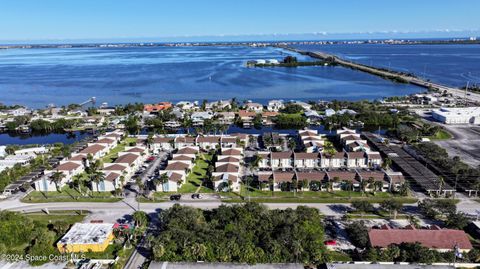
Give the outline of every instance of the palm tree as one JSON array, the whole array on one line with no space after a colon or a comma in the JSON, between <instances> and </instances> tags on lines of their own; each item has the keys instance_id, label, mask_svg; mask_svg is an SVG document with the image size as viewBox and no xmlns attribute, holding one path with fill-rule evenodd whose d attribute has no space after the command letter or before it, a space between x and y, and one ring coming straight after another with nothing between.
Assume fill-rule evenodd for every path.
<instances>
[{"instance_id":1,"label":"palm tree","mask_svg":"<svg viewBox=\"0 0 480 269\"><path fill-rule=\"evenodd\" d=\"M150 133L149 135L148 133L147 139L146 137L145 143L149 150L151 150L151 146L152 146L154 142L154 138L152 133Z\"/></svg>"},{"instance_id":2,"label":"palm tree","mask_svg":"<svg viewBox=\"0 0 480 269\"><path fill-rule=\"evenodd\" d=\"M91 175L91 181L95 183L96 185L97 192L99 192L99 186L100 182L104 181L105 179L105 174L102 172L100 172L96 171L95 173Z\"/></svg>"},{"instance_id":3,"label":"palm tree","mask_svg":"<svg viewBox=\"0 0 480 269\"><path fill-rule=\"evenodd\" d=\"M381 181L375 181L374 186L374 190L377 191L382 191L383 186L383 182Z\"/></svg>"},{"instance_id":4,"label":"palm tree","mask_svg":"<svg viewBox=\"0 0 480 269\"><path fill-rule=\"evenodd\" d=\"M296 146L296 142L294 138L290 138L288 141L288 148L292 149L290 150L295 150Z\"/></svg>"},{"instance_id":5,"label":"palm tree","mask_svg":"<svg viewBox=\"0 0 480 269\"><path fill-rule=\"evenodd\" d=\"M387 157L382 164L382 168L385 170L387 170L391 167L392 163L392 160L391 159Z\"/></svg>"},{"instance_id":6,"label":"palm tree","mask_svg":"<svg viewBox=\"0 0 480 269\"><path fill-rule=\"evenodd\" d=\"M78 175L74 175L72 179L73 180L73 184L74 188L76 187L79 194L83 196L82 189L83 182L84 176L83 174L76 174Z\"/></svg>"},{"instance_id":7,"label":"palm tree","mask_svg":"<svg viewBox=\"0 0 480 269\"><path fill-rule=\"evenodd\" d=\"M50 178L51 178L51 183L52 181L55 185L57 191L60 192L59 188L59 184L65 176L64 173L57 170L58 171L53 172Z\"/></svg>"},{"instance_id":8,"label":"palm tree","mask_svg":"<svg viewBox=\"0 0 480 269\"><path fill-rule=\"evenodd\" d=\"M368 183L368 188L370 189L374 189L375 192L376 190L376 186L373 184L375 183L375 179L373 177L369 177L367 181Z\"/></svg>"},{"instance_id":9,"label":"palm tree","mask_svg":"<svg viewBox=\"0 0 480 269\"><path fill-rule=\"evenodd\" d=\"M360 180L360 189L362 192L362 196L363 194L364 193L366 189L369 184L366 180L362 180L361 182Z\"/></svg>"},{"instance_id":10,"label":"palm tree","mask_svg":"<svg viewBox=\"0 0 480 269\"><path fill-rule=\"evenodd\" d=\"M164 185L164 184L168 183L169 179L168 175L166 174L168 173L163 173L160 177L155 179L155 186L159 185L157 184L162 184L162 191L166 192Z\"/></svg>"}]
</instances>

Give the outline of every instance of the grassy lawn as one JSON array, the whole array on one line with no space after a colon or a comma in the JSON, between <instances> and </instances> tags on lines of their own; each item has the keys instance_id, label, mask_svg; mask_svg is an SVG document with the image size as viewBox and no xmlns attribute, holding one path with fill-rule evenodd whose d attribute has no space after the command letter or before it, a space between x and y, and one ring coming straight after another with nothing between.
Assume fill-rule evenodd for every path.
<instances>
[{"instance_id":1,"label":"grassy lawn","mask_svg":"<svg viewBox=\"0 0 480 269\"><path fill-rule=\"evenodd\" d=\"M366 200L373 203L379 203L386 199L394 198L404 203L415 203L417 199L409 197L396 196L392 194L384 192L378 192L374 194L368 193L341 191L330 192L322 191L315 192L311 191L297 192L279 192L263 191L252 188L247 189L243 184L241 188L241 196L238 200L234 197L223 200L226 202L238 202L242 201L241 197L246 198L250 196L250 200L265 203L350 203L355 200Z\"/></svg>"},{"instance_id":2,"label":"grassy lawn","mask_svg":"<svg viewBox=\"0 0 480 269\"><path fill-rule=\"evenodd\" d=\"M194 167L191 172L187 176L186 183L182 185L178 192L181 193L193 193L201 186L199 192L202 193L212 193L215 191L201 185L202 183L206 176L208 165L208 161L212 160L212 155L206 154L202 154L196 158Z\"/></svg>"},{"instance_id":3,"label":"grassy lawn","mask_svg":"<svg viewBox=\"0 0 480 269\"><path fill-rule=\"evenodd\" d=\"M111 163L115 159L118 157L118 153L125 150L125 147L130 145L130 143L134 143L136 142L136 138L134 138L128 137L120 142L117 146L110 151L107 155L102 158L102 161L105 163Z\"/></svg>"},{"instance_id":4,"label":"grassy lawn","mask_svg":"<svg viewBox=\"0 0 480 269\"><path fill-rule=\"evenodd\" d=\"M327 254L331 261L336 262L347 262L352 261L352 259L349 255L342 252L334 251L328 251L328 253Z\"/></svg>"},{"instance_id":5,"label":"grassy lawn","mask_svg":"<svg viewBox=\"0 0 480 269\"><path fill-rule=\"evenodd\" d=\"M47 224L59 221L67 222L67 223L71 224L83 221L84 218L88 215L89 211L69 210L58 210L54 211L49 211L49 215L44 212L39 212L23 214L35 221L43 225L47 225Z\"/></svg>"},{"instance_id":6,"label":"grassy lawn","mask_svg":"<svg viewBox=\"0 0 480 269\"><path fill-rule=\"evenodd\" d=\"M452 138L452 135L448 132L444 130L440 130L433 136L426 137L432 140L447 140Z\"/></svg>"},{"instance_id":7,"label":"grassy lawn","mask_svg":"<svg viewBox=\"0 0 480 269\"><path fill-rule=\"evenodd\" d=\"M115 197L109 192L102 192L90 191L88 195L82 195L75 189L66 186L61 189L61 192L55 191L49 192L45 192L35 191L30 193L22 199L22 202L31 203L59 202L116 202L121 200L121 198Z\"/></svg>"}]
</instances>

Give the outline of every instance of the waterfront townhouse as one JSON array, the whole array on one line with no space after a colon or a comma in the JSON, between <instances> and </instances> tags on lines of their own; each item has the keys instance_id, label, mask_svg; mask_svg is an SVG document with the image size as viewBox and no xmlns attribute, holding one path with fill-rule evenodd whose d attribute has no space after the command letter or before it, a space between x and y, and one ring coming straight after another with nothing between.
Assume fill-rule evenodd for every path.
<instances>
[{"instance_id":1,"label":"waterfront townhouse","mask_svg":"<svg viewBox=\"0 0 480 269\"><path fill-rule=\"evenodd\" d=\"M273 187L273 191L280 191L289 190L293 188L293 184L295 177L295 173L293 172L286 172L274 171L273 174L273 180L274 184Z\"/></svg>"},{"instance_id":2,"label":"waterfront townhouse","mask_svg":"<svg viewBox=\"0 0 480 269\"><path fill-rule=\"evenodd\" d=\"M73 176L77 175L83 172L83 165L76 162L67 161L63 161L57 166L51 170L45 171L45 175L38 180L34 182L34 186L36 190L41 191L55 191L62 188L66 184L72 180ZM59 172L63 174L63 176L59 182L55 183L52 177L55 172Z\"/></svg>"},{"instance_id":3,"label":"waterfront townhouse","mask_svg":"<svg viewBox=\"0 0 480 269\"><path fill-rule=\"evenodd\" d=\"M333 190L339 190L343 189L348 190L348 184L350 184L352 188L352 190L359 189L360 187L360 181L357 176L357 172L345 171L328 171L327 174L327 178L330 183Z\"/></svg>"},{"instance_id":4,"label":"waterfront townhouse","mask_svg":"<svg viewBox=\"0 0 480 269\"><path fill-rule=\"evenodd\" d=\"M199 152L199 148L195 146L187 146L189 147L184 147L180 148L173 154L173 158L175 158L175 156L184 155L189 157L193 159L194 159Z\"/></svg>"},{"instance_id":5,"label":"waterfront townhouse","mask_svg":"<svg viewBox=\"0 0 480 269\"><path fill-rule=\"evenodd\" d=\"M293 152L291 151L286 151L282 152L271 152L270 157L271 155L271 165L272 169L278 169L293 168Z\"/></svg>"},{"instance_id":6,"label":"waterfront townhouse","mask_svg":"<svg viewBox=\"0 0 480 269\"><path fill-rule=\"evenodd\" d=\"M181 175L182 183L186 178L186 176L190 170L191 165L180 161L172 162L169 161L167 167L163 170L167 173L170 172L179 174Z\"/></svg>"},{"instance_id":7,"label":"waterfront townhouse","mask_svg":"<svg viewBox=\"0 0 480 269\"><path fill-rule=\"evenodd\" d=\"M152 148L153 152L170 151L174 149L175 148L174 139L176 138L170 137L154 137L154 142L153 140Z\"/></svg>"},{"instance_id":8,"label":"waterfront townhouse","mask_svg":"<svg viewBox=\"0 0 480 269\"><path fill-rule=\"evenodd\" d=\"M367 166L367 161L365 152L361 151L359 152L346 152L347 158L347 167L350 168L366 168Z\"/></svg>"},{"instance_id":9,"label":"waterfront townhouse","mask_svg":"<svg viewBox=\"0 0 480 269\"><path fill-rule=\"evenodd\" d=\"M105 173L104 179L98 182L92 182L92 190L102 192L111 192L116 190L117 189L122 189L123 187L124 181L125 179L123 178L121 173L117 171L115 172L111 172L113 171L107 172L105 170L104 175Z\"/></svg>"},{"instance_id":10,"label":"waterfront townhouse","mask_svg":"<svg viewBox=\"0 0 480 269\"><path fill-rule=\"evenodd\" d=\"M366 153L367 157L367 165L370 167L378 168L379 167L382 165L382 159L380 153L375 151L369 151Z\"/></svg>"},{"instance_id":11,"label":"waterfront townhouse","mask_svg":"<svg viewBox=\"0 0 480 269\"><path fill-rule=\"evenodd\" d=\"M321 155L321 159L320 163L322 168L331 168L336 169L341 168L346 166L346 156L345 152L336 152L336 153L332 155L328 155L323 153Z\"/></svg>"},{"instance_id":12,"label":"waterfront townhouse","mask_svg":"<svg viewBox=\"0 0 480 269\"><path fill-rule=\"evenodd\" d=\"M186 155L178 154L174 154L176 155L168 162L171 163L178 162L182 162L192 166L194 161L195 157L190 156Z\"/></svg>"},{"instance_id":13,"label":"waterfront townhouse","mask_svg":"<svg viewBox=\"0 0 480 269\"><path fill-rule=\"evenodd\" d=\"M220 191L224 191L228 188L236 192L240 191L240 181L239 177L240 169L240 165L237 163L223 163L216 165L215 170L212 174L214 186L215 190Z\"/></svg>"},{"instance_id":14,"label":"waterfront townhouse","mask_svg":"<svg viewBox=\"0 0 480 269\"><path fill-rule=\"evenodd\" d=\"M270 156L271 152L267 151L258 151L256 154L260 159L258 166L258 168L263 169L271 168L271 160Z\"/></svg>"},{"instance_id":15,"label":"waterfront townhouse","mask_svg":"<svg viewBox=\"0 0 480 269\"><path fill-rule=\"evenodd\" d=\"M123 176L124 181L127 181L131 178L127 178L128 174L129 176L127 164L109 163L105 163L103 168L102 171L105 175L110 174L108 173L114 172L120 174L121 178Z\"/></svg>"},{"instance_id":16,"label":"waterfront townhouse","mask_svg":"<svg viewBox=\"0 0 480 269\"><path fill-rule=\"evenodd\" d=\"M175 147L176 148L191 147L196 146L196 137L190 136L177 136L174 141Z\"/></svg>"},{"instance_id":17,"label":"waterfront townhouse","mask_svg":"<svg viewBox=\"0 0 480 269\"><path fill-rule=\"evenodd\" d=\"M380 171L357 171L358 177L361 182L365 182L369 185L366 185L366 190L373 191L389 191L390 189L390 182L385 173Z\"/></svg>"},{"instance_id":18,"label":"waterfront townhouse","mask_svg":"<svg viewBox=\"0 0 480 269\"><path fill-rule=\"evenodd\" d=\"M370 151L370 146L368 145L366 140L353 140L355 141L350 140L349 142L345 143L345 149L352 152L355 151L361 151L366 152Z\"/></svg>"},{"instance_id":19,"label":"waterfront townhouse","mask_svg":"<svg viewBox=\"0 0 480 269\"><path fill-rule=\"evenodd\" d=\"M238 145L238 142L240 142L240 144L247 145L249 139L249 135L244 133L233 133L235 134L230 134L230 136L236 137L237 141L237 148L238 147L242 145Z\"/></svg>"},{"instance_id":20,"label":"waterfront townhouse","mask_svg":"<svg viewBox=\"0 0 480 269\"><path fill-rule=\"evenodd\" d=\"M224 148L234 148L238 146L239 146L237 142L241 142L240 141L236 136L222 136L221 139L221 147Z\"/></svg>"},{"instance_id":21,"label":"waterfront townhouse","mask_svg":"<svg viewBox=\"0 0 480 269\"><path fill-rule=\"evenodd\" d=\"M297 181L297 182L301 182L297 185L299 185L299 189L304 190L310 190L317 191L322 190L323 185L326 183L326 172L320 171L298 172L298 170L295 174Z\"/></svg>"},{"instance_id":22,"label":"waterfront townhouse","mask_svg":"<svg viewBox=\"0 0 480 269\"><path fill-rule=\"evenodd\" d=\"M68 157L68 161L75 162L81 164L85 168L87 164L87 154L72 154L72 155L69 159Z\"/></svg>"},{"instance_id":23,"label":"waterfront townhouse","mask_svg":"<svg viewBox=\"0 0 480 269\"><path fill-rule=\"evenodd\" d=\"M138 146L134 146L132 147L125 147L124 151L120 154L127 153L131 153L140 155L140 163L145 162L148 156L148 150L146 147Z\"/></svg>"},{"instance_id":24,"label":"waterfront townhouse","mask_svg":"<svg viewBox=\"0 0 480 269\"><path fill-rule=\"evenodd\" d=\"M95 159L99 159L106 155L108 152L108 151L107 147L99 144L92 144L87 147L79 152L81 154L91 155L95 161Z\"/></svg>"},{"instance_id":25,"label":"waterfront townhouse","mask_svg":"<svg viewBox=\"0 0 480 269\"><path fill-rule=\"evenodd\" d=\"M161 182L156 186L155 187L157 191L162 190L160 191L167 192L177 192L178 190L184 182L185 178L185 176L181 173L176 172L172 171L165 171L167 172L163 172L167 175L168 179L167 182Z\"/></svg>"},{"instance_id":26,"label":"waterfront townhouse","mask_svg":"<svg viewBox=\"0 0 480 269\"><path fill-rule=\"evenodd\" d=\"M98 140L92 143L89 143L89 145L101 145L106 147L108 151L112 150L113 148L117 146L118 143L116 139L106 138L99 138Z\"/></svg>"},{"instance_id":27,"label":"waterfront townhouse","mask_svg":"<svg viewBox=\"0 0 480 269\"><path fill-rule=\"evenodd\" d=\"M387 172L386 173L386 177L387 177L390 184L390 186L389 190L392 192L398 191L403 184L405 183L405 179L402 173L401 172L397 172L389 171Z\"/></svg>"},{"instance_id":28,"label":"waterfront townhouse","mask_svg":"<svg viewBox=\"0 0 480 269\"><path fill-rule=\"evenodd\" d=\"M241 158L230 156L218 155L217 158L217 160L215 164L217 166L226 164L231 163L238 165L240 165L241 161L242 161Z\"/></svg>"},{"instance_id":29,"label":"waterfront townhouse","mask_svg":"<svg viewBox=\"0 0 480 269\"><path fill-rule=\"evenodd\" d=\"M228 148L224 149L221 149L221 155L225 156L229 156L241 159L243 159L243 148Z\"/></svg>"},{"instance_id":30,"label":"waterfront townhouse","mask_svg":"<svg viewBox=\"0 0 480 269\"><path fill-rule=\"evenodd\" d=\"M142 163L142 160L139 154L130 153L120 152L118 158L113 163L123 165L127 168L125 176L126 180L130 180L135 172L139 168Z\"/></svg>"},{"instance_id":31,"label":"waterfront townhouse","mask_svg":"<svg viewBox=\"0 0 480 269\"><path fill-rule=\"evenodd\" d=\"M205 150L214 149L220 146L220 142L221 138L220 136L198 136L196 140L196 145Z\"/></svg>"},{"instance_id":32,"label":"waterfront townhouse","mask_svg":"<svg viewBox=\"0 0 480 269\"><path fill-rule=\"evenodd\" d=\"M311 153L297 152L299 153L294 153L294 165L296 168L307 169L313 169L319 167L320 158L319 157L319 153Z\"/></svg>"}]
</instances>

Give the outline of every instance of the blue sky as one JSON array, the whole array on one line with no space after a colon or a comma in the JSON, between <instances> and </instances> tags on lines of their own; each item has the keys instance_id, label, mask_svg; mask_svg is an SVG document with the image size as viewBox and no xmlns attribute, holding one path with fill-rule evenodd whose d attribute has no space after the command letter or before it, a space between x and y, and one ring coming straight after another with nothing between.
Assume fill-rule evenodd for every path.
<instances>
[{"instance_id":1,"label":"blue sky","mask_svg":"<svg viewBox=\"0 0 480 269\"><path fill-rule=\"evenodd\" d=\"M117 39L141 39L190 36L253 35L292 34L319 33L337 34L375 32L386 32L385 36L394 35L393 31L405 32L426 31L412 35L444 35L455 35L457 30L473 30L477 34L480 27L480 18L478 14L480 7L480 1L472 0L347 0L326 1L322 0L136 0L79 0L75 1L57 0L0 0L0 40L98 39L107 41Z\"/></svg>"}]
</instances>

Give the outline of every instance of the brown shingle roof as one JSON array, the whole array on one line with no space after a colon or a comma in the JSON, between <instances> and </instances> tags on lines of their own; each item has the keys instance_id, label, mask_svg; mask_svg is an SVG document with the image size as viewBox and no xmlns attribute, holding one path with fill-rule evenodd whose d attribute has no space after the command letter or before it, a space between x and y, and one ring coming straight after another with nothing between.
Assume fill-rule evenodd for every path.
<instances>
[{"instance_id":1,"label":"brown shingle roof","mask_svg":"<svg viewBox=\"0 0 480 269\"><path fill-rule=\"evenodd\" d=\"M61 164L56 167L55 166L55 170L62 171L71 171L76 169L80 167L81 165L77 163L73 162L66 162Z\"/></svg>"},{"instance_id":2,"label":"brown shingle roof","mask_svg":"<svg viewBox=\"0 0 480 269\"><path fill-rule=\"evenodd\" d=\"M188 161L192 161L193 158L185 155L177 155L173 157L172 160L176 160L180 161L183 160Z\"/></svg>"},{"instance_id":3,"label":"brown shingle roof","mask_svg":"<svg viewBox=\"0 0 480 269\"><path fill-rule=\"evenodd\" d=\"M291 172L274 172L273 176L276 183L284 182L290 182L294 179L295 175L295 173Z\"/></svg>"},{"instance_id":4,"label":"brown shingle roof","mask_svg":"<svg viewBox=\"0 0 480 269\"><path fill-rule=\"evenodd\" d=\"M337 177L341 180L339 181L352 181L350 182L358 181L356 177L357 176L355 172L341 171L330 171L326 173L329 180L333 180L336 176Z\"/></svg>"},{"instance_id":5,"label":"brown shingle roof","mask_svg":"<svg viewBox=\"0 0 480 269\"><path fill-rule=\"evenodd\" d=\"M319 158L319 154L317 153L308 153L300 152L298 153L294 153L295 160L296 159L300 160L309 159L317 159Z\"/></svg>"},{"instance_id":6,"label":"brown shingle roof","mask_svg":"<svg viewBox=\"0 0 480 269\"><path fill-rule=\"evenodd\" d=\"M93 142L95 143L106 144L111 144L115 142L115 140L107 138L102 138L104 139L101 139L97 141Z\"/></svg>"},{"instance_id":7,"label":"brown shingle roof","mask_svg":"<svg viewBox=\"0 0 480 269\"><path fill-rule=\"evenodd\" d=\"M220 158L216 161L218 162L226 162L233 163L240 162L240 159L233 157L230 156L225 158L220 159Z\"/></svg>"},{"instance_id":8,"label":"brown shingle roof","mask_svg":"<svg viewBox=\"0 0 480 269\"><path fill-rule=\"evenodd\" d=\"M155 137L154 139L154 143L169 143L173 141L175 139L168 137Z\"/></svg>"},{"instance_id":9,"label":"brown shingle roof","mask_svg":"<svg viewBox=\"0 0 480 269\"><path fill-rule=\"evenodd\" d=\"M221 165L217 167L216 168L216 172L231 173L235 173L239 171L239 167L238 166L231 163L226 163L228 164Z\"/></svg>"},{"instance_id":10,"label":"brown shingle roof","mask_svg":"<svg viewBox=\"0 0 480 269\"><path fill-rule=\"evenodd\" d=\"M364 180L368 180L370 177L374 179L376 181L382 181L385 179L385 175L383 172L375 171L359 171L358 173L360 177Z\"/></svg>"},{"instance_id":11,"label":"brown shingle roof","mask_svg":"<svg viewBox=\"0 0 480 269\"><path fill-rule=\"evenodd\" d=\"M105 182L106 181L114 182L116 178L117 179L120 175L120 174L113 172L109 173L105 178Z\"/></svg>"},{"instance_id":12,"label":"brown shingle roof","mask_svg":"<svg viewBox=\"0 0 480 269\"><path fill-rule=\"evenodd\" d=\"M225 149L227 150L222 150L222 155L235 155L233 156L238 155L236 156L241 155L242 152L240 150L234 149Z\"/></svg>"},{"instance_id":13,"label":"brown shingle roof","mask_svg":"<svg viewBox=\"0 0 480 269\"><path fill-rule=\"evenodd\" d=\"M271 172L267 172L269 173L258 173L257 178L258 176L258 180L262 182L266 182L273 178L273 173Z\"/></svg>"},{"instance_id":14,"label":"brown shingle roof","mask_svg":"<svg viewBox=\"0 0 480 269\"><path fill-rule=\"evenodd\" d=\"M314 171L316 172L297 172L296 174L297 180L318 181L322 181L325 179L326 175L326 173L324 172Z\"/></svg>"},{"instance_id":15,"label":"brown shingle roof","mask_svg":"<svg viewBox=\"0 0 480 269\"><path fill-rule=\"evenodd\" d=\"M77 155L76 155L70 158L69 160L74 161L82 161L88 157L84 154L79 154Z\"/></svg>"},{"instance_id":16,"label":"brown shingle roof","mask_svg":"<svg viewBox=\"0 0 480 269\"><path fill-rule=\"evenodd\" d=\"M363 152L348 152L347 154L349 159L361 159L365 158L365 153Z\"/></svg>"},{"instance_id":17,"label":"brown shingle roof","mask_svg":"<svg viewBox=\"0 0 480 269\"><path fill-rule=\"evenodd\" d=\"M136 161L139 157L138 155L129 153L130 154L125 154L118 157L114 162L115 163L124 163L131 164Z\"/></svg>"},{"instance_id":18,"label":"brown shingle roof","mask_svg":"<svg viewBox=\"0 0 480 269\"><path fill-rule=\"evenodd\" d=\"M293 152L291 151L285 151L283 152L272 152L271 154L271 158L274 159L288 159L293 157Z\"/></svg>"},{"instance_id":19,"label":"brown shingle roof","mask_svg":"<svg viewBox=\"0 0 480 269\"><path fill-rule=\"evenodd\" d=\"M177 162L173 163L169 163L165 169L165 170L170 171L184 171L184 170L189 168L189 165L181 162Z\"/></svg>"},{"instance_id":20,"label":"brown shingle roof","mask_svg":"<svg viewBox=\"0 0 480 269\"><path fill-rule=\"evenodd\" d=\"M124 152L140 153L144 152L146 150L144 149L139 147L136 147L132 148Z\"/></svg>"},{"instance_id":21,"label":"brown shingle roof","mask_svg":"<svg viewBox=\"0 0 480 269\"><path fill-rule=\"evenodd\" d=\"M367 155L369 159L382 159L380 153L378 152L367 152Z\"/></svg>"},{"instance_id":22,"label":"brown shingle roof","mask_svg":"<svg viewBox=\"0 0 480 269\"><path fill-rule=\"evenodd\" d=\"M169 179L170 181L179 182L183 181L182 176L181 174L172 172L169 176Z\"/></svg>"},{"instance_id":23,"label":"brown shingle roof","mask_svg":"<svg viewBox=\"0 0 480 269\"><path fill-rule=\"evenodd\" d=\"M95 154L105 149L105 146L97 144L92 144L94 145L89 146L78 153L87 154Z\"/></svg>"},{"instance_id":24,"label":"brown shingle roof","mask_svg":"<svg viewBox=\"0 0 480 269\"><path fill-rule=\"evenodd\" d=\"M230 174L225 175L227 176L227 180L234 182L238 180L237 176ZM213 181L220 181L224 179L224 175L226 174L222 174L222 175L215 176L213 179Z\"/></svg>"},{"instance_id":25,"label":"brown shingle roof","mask_svg":"<svg viewBox=\"0 0 480 269\"><path fill-rule=\"evenodd\" d=\"M369 237L372 247L387 247L392 244L400 244L405 242L412 243L418 242L424 246L433 249L449 249L453 250L456 244L458 245L459 249L465 250L472 249L472 245L464 231L460 230L444 229L437 230L423 229L373 229L369 231Z\"/></svg>"},{"instance_id":26,"label":"brown shingle roof","mask_svg":"<svg viewBox=\"0 0 480 269\"><path fill-rule=\"evenodd\" d=\"M110 171L122 171L126 170L126 166L124 165L116 164L112 164L114 165L105 166L103 170Z\"/></svg>"},{"instance_id":27,"label":"brown shingle roof","mask_svg":"<svg viewBox=\"0 0 480 269\"><path fill-rule=\"evenodd\" d=\"M195 154L199 151L198 150L193 148L187 147L183 148L182 148L177 151L176 154Z\"/></svg>"},{"instance_id":28,"label":"brown shingle roof","mask_svg":"<svg viewBox=\"0 0 480 269\"><path fill-rule=\"evenodd\" d=\"M199 136L197 139L197 143L220 143L220 136Z\"/></svg>"}]
</instances>

